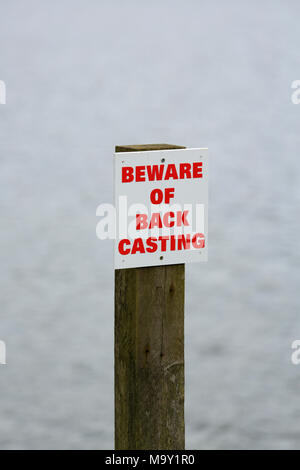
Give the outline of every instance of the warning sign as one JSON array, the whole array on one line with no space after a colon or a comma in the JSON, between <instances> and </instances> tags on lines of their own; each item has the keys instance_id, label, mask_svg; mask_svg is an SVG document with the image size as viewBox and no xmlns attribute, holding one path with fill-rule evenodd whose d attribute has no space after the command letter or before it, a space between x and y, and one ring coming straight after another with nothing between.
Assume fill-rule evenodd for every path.
<instances>
[{"instance_id":1,"label":"warning sign","mask_svg":"<svg viewBox=\"0 0 300 470\"><path fill-rule=\"evenodd\" d=\"M115 152L115 196L116 218L115 269L207 261L208 189L208 150L201 148L194 149L183 149L130 152Z\"/></svg>"}]
</instances>

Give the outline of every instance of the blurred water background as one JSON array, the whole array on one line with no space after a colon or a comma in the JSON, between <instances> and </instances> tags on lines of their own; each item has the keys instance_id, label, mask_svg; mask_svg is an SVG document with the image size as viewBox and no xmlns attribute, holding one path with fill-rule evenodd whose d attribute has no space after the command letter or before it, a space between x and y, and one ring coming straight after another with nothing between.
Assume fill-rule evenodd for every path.
<instances>
[{"instance_id":1,"label":"blurred water background","mask_svg":"<svg viewBox=\"0 0 300 470\"><path fill-rule=\"evenodd\" d=\"M1 290L0 337L7 345L7 366L0 366L0 449L88 449L113 448L113 244L96 238L96 208L101 202L113 202L113 145L166 142L193 147L210 147L209 263L186 266L186 448L253 449L300 449L300 368L291 364L291 341L300 338L299 261L300 145L300 106L291 104L291 82L299 78L300 32L299 25L300 3L296 0L161 1L55 0L0 1L0 79L7 83L7 105L0 105L0 160L1 222L0 286Z\"/></svg>"}]
</instances>

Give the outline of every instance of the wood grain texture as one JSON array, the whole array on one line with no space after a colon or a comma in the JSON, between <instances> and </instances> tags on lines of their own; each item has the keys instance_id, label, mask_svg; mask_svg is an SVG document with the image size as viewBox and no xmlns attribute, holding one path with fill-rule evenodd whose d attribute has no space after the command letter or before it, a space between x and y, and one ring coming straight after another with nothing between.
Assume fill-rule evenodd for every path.
<instances>
[{"instance_id":1,"label":"wood grain texture","mask_svg":"<svg viewBox=\"0 0 300 470\"><path fill-rule=\"evenodd\" d=\"M115 151L118 152L131 152L146 151L163 150L180 149L184 149L185 147L184 146L180 146L168 144L144 144L140 145L130 145L116 146Z\"/></svg>"},{"instance_id":2,"label":"wood grain texture","mask_svg":"<svg viewBox=\"0 0 300 470\"><path fill-rule=\"evenodd\" d=\"M155 450L179 450L185 448L184 399L184 286L185 264L115 270L115 448L119 450L123 449L136 450L144 449ZM130 147L137 151L146 146L118 146L116 150ZM156 144L146 150L160 150Z\"/></svg>"}]
</instances>

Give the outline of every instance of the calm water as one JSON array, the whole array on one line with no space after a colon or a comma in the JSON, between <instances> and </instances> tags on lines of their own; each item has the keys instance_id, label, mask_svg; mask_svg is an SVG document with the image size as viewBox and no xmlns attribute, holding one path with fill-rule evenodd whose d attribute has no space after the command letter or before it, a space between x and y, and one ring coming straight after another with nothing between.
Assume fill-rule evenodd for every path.
<instances>
[{"instance_id":1,"label":"calm water","mask_svg":"<svg viewBox=\"0 0 300 470\"><path fill-rule=\"evenodd\" d=\"M112 153L115 144L162 142L210 148L210 236L209 263L187 266L186 295L186 420L188 448L300 448L300 368L290 364L291 342L300 338L299 262L300 144L300 107L291 103L291 82L299 78L299 1L223 1L159 2L75 0L10 2L0 4L0 78L7 84L7 105L0 105L0 153L1 227L0 280L1 284L0 337L7 345L7 366L0 366L0 449L62 449L113 448L113 288L112 243L96 240L97 204L112 201Z\"/></svg>"}]
</instances>

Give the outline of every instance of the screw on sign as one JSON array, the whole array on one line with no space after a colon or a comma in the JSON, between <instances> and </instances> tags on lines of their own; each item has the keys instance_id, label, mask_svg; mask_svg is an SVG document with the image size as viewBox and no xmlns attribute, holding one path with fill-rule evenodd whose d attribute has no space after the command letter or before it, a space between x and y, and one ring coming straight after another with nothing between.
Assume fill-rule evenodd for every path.
<instances>
[{"instance_id":1,"label":"screw on sign","mask_svg":"<svg viewBox=\"0 0 300 470\"><path fill-rule=\"evenodd\" d=\"M117 237L114 251L115 259L115 449L185 449L184 400L184 289L185 263L207 261L208 149L193 149L165 144L148 145L116 147L115 159L115 198L117 218ZM125 198L129 211L121 210L121 202Z\"/></svg>"}]
</instances>

